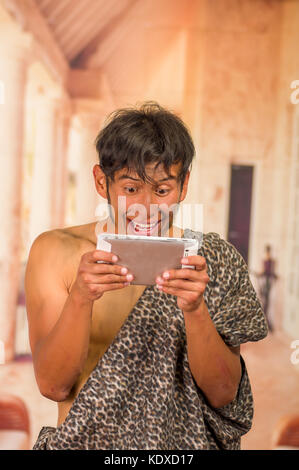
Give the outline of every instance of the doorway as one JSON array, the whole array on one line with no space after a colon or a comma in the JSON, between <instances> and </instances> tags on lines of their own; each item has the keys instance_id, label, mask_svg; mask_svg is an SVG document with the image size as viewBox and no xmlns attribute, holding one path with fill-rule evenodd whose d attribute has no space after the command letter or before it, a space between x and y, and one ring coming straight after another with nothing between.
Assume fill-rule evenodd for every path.
<instances>
[{"instance_id":1,"label":"doorway","mask_svg":"<svg viewBox=\"0 0 299 470\"><path fill-rule=\"evenodd\" d=\"M240 253L248 265L250 229L250 223L252 199L252 188L254 167L246 165L231 165L230 193L229 214L229 218L227 239Z\"/></svg>"}]
</instances>

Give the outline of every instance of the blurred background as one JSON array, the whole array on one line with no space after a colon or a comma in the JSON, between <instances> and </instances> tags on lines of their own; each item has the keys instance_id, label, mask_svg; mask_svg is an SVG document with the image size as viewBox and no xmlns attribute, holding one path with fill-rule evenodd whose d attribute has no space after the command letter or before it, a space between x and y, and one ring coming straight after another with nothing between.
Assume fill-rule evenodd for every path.
<instances>
[{"instance_id":1,"label":"blurred background","mask_svg":"<svg viewBox=\"0 0 299 470\"><path fill-rule=\"evenodd\" d=\"M93 143L108 114L115 109L153 99L180 115L191 130L197 152L186 202L203 204L204 232L213 231L236 246L248 264L252 282L264 307L270 330L268 337L257 343L247 343L240 348L250 375L255 404L255 412L252 429L242 440L242 449L270 449L299 445L299 128L299 0L0 0L0 145L1 213L0 238L0 449L30 449L43 425L57 426L57 404L41 395L36 384L29 345L23 282L26 263L31 244L38 234L46 230L92 222L100 199L94 187L92 167L98 161Z\"/></svg>"}]
</instances>

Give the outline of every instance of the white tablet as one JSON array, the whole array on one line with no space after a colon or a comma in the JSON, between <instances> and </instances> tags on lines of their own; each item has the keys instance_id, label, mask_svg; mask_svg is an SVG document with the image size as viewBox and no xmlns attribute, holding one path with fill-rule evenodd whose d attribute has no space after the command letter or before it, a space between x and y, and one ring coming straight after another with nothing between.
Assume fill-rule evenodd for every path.
<instances>
[{"instance_id":1,"label":"white tablet","mask_svg":"<svg viewBox=\"0 0 299 470\"><path fill-rule=\"evenodd\" d=\"M127 235L102 233L97 236L97 249L113 253L118 256L117 264L127 267L134 276L134 278L131 284L144 285L156 285L156 276L161 275L164 271L172 269L178 269L183 267L194 268L194 266L181 265L181 258L191 255L196 255L199 248L197 239L176 238L166 237L158 237Z\"/></svg>"}]
</instances>

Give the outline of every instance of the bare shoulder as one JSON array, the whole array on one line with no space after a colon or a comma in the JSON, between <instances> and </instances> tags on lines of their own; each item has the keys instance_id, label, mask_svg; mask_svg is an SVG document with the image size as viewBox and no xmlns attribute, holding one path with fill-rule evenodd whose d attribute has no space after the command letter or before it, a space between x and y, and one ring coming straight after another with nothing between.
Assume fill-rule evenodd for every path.
<instances>
[{"instance_id":1,"label":"bare shoulder","mask_svg":"<svg viewBox=\"0 0 299 470\"><path fill-rule=\"evenodd\" d=\"M43 232L36 237L32 244L30 249L30 253L29 257L34 257L38 256L47 257L51 257L52 261L54 261L53 256L59 261L63 262L68 255L75 249L75 244L71 236L66 233L68 232L64 229L54 229L47 231Z\"/></svg>"},{"instance_id":2,"label":"bare shoulder","mask_svg":"<svg viewBox=\"0 0 299 470\"><path fill-rule=\"evenodd\" d=\"M86 225L75 226L55 229L43 232L36 237L31 246L28 263L33 264L47 262L51 262L52 268L60 272L63 281L68 291L72 283L82 255L86 252L95 249L96 245L92 237L92 224L84 224Z\"/></svg>"},{"instance_id":3,"label":"bare shoulder","mask_svg":"<svg viewBox=\"0 0 299 470\"><path fill-rule=\"evenodd\" d=\"M68 257L78 254L83 249L95 249L96 246L95 237L92 232L92 226L95 224L84 224L86 225L81 225L55 229L43 232L37 236L32 245L31 250L45 249L46 248L52 251L59 250L59 254Z\"/></svg>"},{"instance_id":4,"label":"bare shoulder","mask_svg":"<svg viewBox=\"0 0 299 470\"><path fill-rule=\"evenodd\" d=\"M82 225L74 226L58 229L55 230L60 233L57 234L63 239L69 241L71 240L78 246L86 245L95 246L96 242L95 229L95 223L86 224Z\"/></svg>"}]
</instances>

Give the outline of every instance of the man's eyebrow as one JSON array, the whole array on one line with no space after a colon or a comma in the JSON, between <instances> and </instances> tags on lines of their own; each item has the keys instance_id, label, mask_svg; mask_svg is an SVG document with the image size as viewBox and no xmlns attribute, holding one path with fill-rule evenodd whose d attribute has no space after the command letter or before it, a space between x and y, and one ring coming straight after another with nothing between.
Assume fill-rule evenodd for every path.
<instances>
[{"instance_id":1,"label":"man's eyebrow","mask_svg":"<svg viewBox=\"0 0 299 470\"><path fill-rule=\"evenodd\" d=\"M157 181L160 182L161 182L169 180L176 180L177 178L175 176L171 175L167 177Z\"/></svg>"},{"instance_id":2,"label":"man's eyebrow","mask_svg":"<svg viewBox=\"0 0 299 470\"><path fill-rule=\"evenodd\" d=\"M126 174L121 175L118 179L118 180L129 179L136 181L140 181L140 178L137 179L130 176Z\"/></svg>"},{"instance_id":3,"label":"man's eyebrow","mask_svg":"<svg viewBox=\"0 0 299 470\"><path fill-rule=\"evenodd\" d=\"M134 181L140 181L140 178L133 178L133 177L126 174L122 174L118 179L119 181L125 179L130 179ZM172 175L168 176L168 177L158 180L157 183L159 183L170 180L176 180L176 177Z\"/></svg>"}]
</instances>

